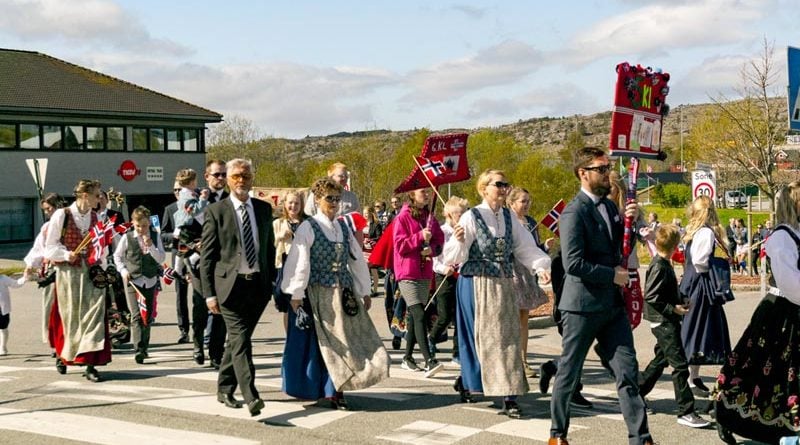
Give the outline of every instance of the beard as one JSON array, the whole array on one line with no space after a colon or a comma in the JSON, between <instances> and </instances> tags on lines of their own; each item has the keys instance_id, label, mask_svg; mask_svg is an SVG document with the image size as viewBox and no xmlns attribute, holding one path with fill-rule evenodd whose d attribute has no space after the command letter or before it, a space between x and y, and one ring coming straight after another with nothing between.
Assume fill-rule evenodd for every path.
<instances>
[{"instance_id":1,"label":"beard","mask_svg":"<svg viewBox=\"0 0 800 445\"><path fill-rule=\"evenodd\" d=\"M598 196L602 197L606 197L610 192L610 186L607 186L603 184L599 183L600 184L593 184L591 189L592 193Z\"/></svg>"}]
</instances>

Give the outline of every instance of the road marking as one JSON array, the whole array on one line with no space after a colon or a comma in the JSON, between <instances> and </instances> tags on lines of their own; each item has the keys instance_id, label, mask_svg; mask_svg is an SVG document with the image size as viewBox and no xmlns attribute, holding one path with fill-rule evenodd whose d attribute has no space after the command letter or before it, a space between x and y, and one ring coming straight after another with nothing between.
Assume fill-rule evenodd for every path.
<instances>
[{"instance_id":1,"label":"road marking","mask_svg":"<svg viewBox=\"0 0 800 445\"><path fill-rule=\"evenodd\" d=\"M550 437L551 420L548 418L532 418L530 419L508 420L508 421L496 424L486 429L484 431L511 436L537 440L547 442ZM569 429L572 431L583 429L587 429L587 427L571 424Z\"/></svg>"},{"instance_id":2,"label":"road marking","mask_svg":"<svg viewBox=\"0 0 800 445\"><path fill-rule=\"evenodd\" d=\"M351 411L341 411L318 407L312 405L304 406L304 402L265 401L265 407L259 416L251 417L246 409L232 409L218 403L215 396L200 392L167 388L123 385L108 383L98 384L64 381L58 381L30 391L32 393L83 400L98 400L117 403L131 403L195 413L247 420L255 420L275 425L294 426L310 429L316 428L356 413Z\"/></svg>"},{"instance_id":3,"label":"road marking","mask_svg":"<svg viewBox=\"0 0 800 445\"><path fill-rule=\"evenodd\" d=\"M447 445L466 438L482 431L480 429L436 422L424 421L416 421L393 431L391 436L378 436L375 438L389 441L419 445Z\"/></svg>"},{"instance_id":4,"label":"road marking","mask_svg":"<svg viewBox=\"0 0 800 445\"><path fill-rule=\"evenodd\" d=\"M92 416L48 411L36 411L32 412L0 408L0 429L32 433L76 441L107 445L114 445L130 443L146 443L150 445L172 445L176 444L199 445L257 445L261 442L220 435L165 428Z\"/></svg>"}]
</instances>

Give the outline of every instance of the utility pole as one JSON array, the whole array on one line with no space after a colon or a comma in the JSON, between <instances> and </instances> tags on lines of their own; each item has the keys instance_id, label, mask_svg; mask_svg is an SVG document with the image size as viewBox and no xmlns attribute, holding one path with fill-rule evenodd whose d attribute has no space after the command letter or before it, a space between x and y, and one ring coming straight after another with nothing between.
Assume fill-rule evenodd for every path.
<instances>
[{"instance_id":1,"label":"utility pole","mask_svg":"<svg viewBox=\"0 0 800 445\"><path fill-rule=\"evenodd\" d=\"M683 122L682 113L683 107L682 105L678 107L679 113L679 129L680 151L680 158L681 172L685 172L684 160L683 141Z\"/></svg>"}]
</instances>

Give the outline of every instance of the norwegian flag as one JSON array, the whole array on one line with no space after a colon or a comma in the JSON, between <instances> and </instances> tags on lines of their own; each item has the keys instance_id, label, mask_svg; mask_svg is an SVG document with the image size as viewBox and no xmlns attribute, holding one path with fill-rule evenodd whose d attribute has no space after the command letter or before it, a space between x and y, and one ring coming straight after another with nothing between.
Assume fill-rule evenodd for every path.
<instances>
[{"instance_id":1,"label":"norwegian flag","mask_svg":"<svg viewBox=\"0 0 800 445\"><path fill-rule=\"evenodd\" d=\"M117 225L114 226L114 230L117 234L121 235L126 233L131 229L132 225L132 223L128 222Z\"/></svg>"},{"instance_id":2,"label":"norwegian flag","mask_svg":"<svg viewBox=\"0 0 800 445\"><path fill-rule=\"evenodd\" d=\"M141 315L142 325L147 326L149 321L148 316L148 312L145 297L137 286L130 282L128 284L134 289L137 296L137 304Z\"/></svg>"},{"instance_id":3,"label":"norwegian flag","mask_svg":"<svg viewBox=\"0 0 800 445\"><path fill-rule=\"evenodd\" d=\"M92 235L91 242L91 249L89 253L88 264L93 265L97 263L102 259L104 247L107 245L102 226L102 222L92 227L90 231Z\"/></svg>"},{"instance_id":4,"label":"norwegian flag","mask_svg":"<svg viewBox=\"0 0 800 445\"><path fill-rule=\"evenodd\" d=\"M170 285L174 282L175 276L175 270L166 264L163 264L163 281L165 285Z\"/></svg>"},{"instance_id":5,"label":"norwegian flag","mask_svg":"<svg viewBox=\"0 0 800 445\"><path fill-rule=\"evenodd\" d=\"M339 216L338 219L343 220L353 234L359 233L367 226L367 222L361 213L357 212L351 212L344 215Z\"/></svg>"},{"instance_id":6,"label":"norwegian flag","mask_svg":"<svg viewBox=\"0 0 800 445\"><path fill-rule=\"evenodd\" d=\"M548 213L545 217L541 219L540 224L546 227L557 236L559 236L558 223L560 216L564 209L566 205L563 199L560 199Z\"/></svg>"},{"instance_id":7,"label":"norwegian flag","mask_svg":"<svg viewBox=\"0 0 800 445\"><path fill-rule=\"evenodd\" d=\"M419 162L420 167L425 174L431 179L441 176L446 170L445 166L442 162L423 157L416 157L418 164Z\"/></svg>"}]
</instances>

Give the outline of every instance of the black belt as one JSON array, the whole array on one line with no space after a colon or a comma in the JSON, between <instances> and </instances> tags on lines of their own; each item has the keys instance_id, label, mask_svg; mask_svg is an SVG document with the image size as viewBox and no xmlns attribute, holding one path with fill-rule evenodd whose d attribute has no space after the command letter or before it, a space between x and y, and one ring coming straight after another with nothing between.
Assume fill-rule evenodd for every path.
<instances>
[{"instance_id":1,"label":"black belt","mask_svg":"<svg viewBox=\"0 0 800 445\"><path fill-rule=\"evenodd\" d=\"M246 280L248 281L255 280L258 276L260 272L250 272L252 273L241 274L237 274L237 278Z\"/></svg>"}]
</instances>

